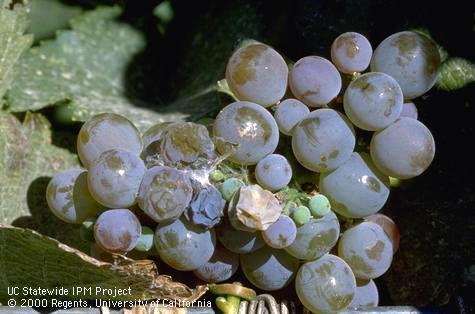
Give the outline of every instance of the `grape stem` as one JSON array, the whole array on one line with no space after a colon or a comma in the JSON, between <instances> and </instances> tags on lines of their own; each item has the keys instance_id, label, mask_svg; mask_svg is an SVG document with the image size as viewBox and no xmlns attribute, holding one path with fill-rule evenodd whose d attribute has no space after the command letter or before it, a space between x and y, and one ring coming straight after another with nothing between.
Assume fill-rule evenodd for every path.
<instances>
[{"instance_id":1,"label":"grape stem","mask_svg":"<svg viewBox=\"0 0 475 314\"><path fill-rule=\"evenodd\" d=\"M239 297L228 295L227 297L223 297L221 296L216 298L216 304L219 309L224 313L222 314L238 314L239 308L239 307L241 300Z\"/></svg>"}]
</instances>

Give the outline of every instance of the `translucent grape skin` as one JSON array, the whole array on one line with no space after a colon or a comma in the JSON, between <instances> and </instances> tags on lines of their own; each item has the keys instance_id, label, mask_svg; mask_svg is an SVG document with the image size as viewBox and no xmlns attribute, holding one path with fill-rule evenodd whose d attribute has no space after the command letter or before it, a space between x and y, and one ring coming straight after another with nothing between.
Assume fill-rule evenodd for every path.
<instances>
[{"instance_id":1,"label":"translucent grape skin","mask_svg":"<svg viewBox=\"0 0 475 314\"><path fill-rule=\"evenodd\" d=\"M209 186L202 187L198 193L194 197L190 204L189 208L185 212L185 217L194 224L206 228L211 228L220 222L222 216L224 215L223 211L225 206L225 201L222 197L220 191L210 184Z\"/></svg>"},{"instance_id":2,"label":"translucent grape skin","mask_svg":"<svg viewBox=\"0 0 475 314\"><path fill-rule=\"evenodd\" d=\"M396 224L392 219L387 216L383 214L378 213L373 215L372 215L365 218L365 221L372 222L378 224L384 231L391 241L393 249L393 254L395 254L399 247L400 237L400 233L398 228Z\"/></svg>"},{"instance_id":3,"label":"translucent grape skin","mask_svg":"<svg viewBox=\"0 0 475 314\"><path fill-rule=\"evenodd\" d=\"M155 246L160 257L163 261L173 268L182 271L190 271L198 268L207 263L214 253L216 242L216 238L214 229L206 230L190 223L182 218L171 222L159 224L155 232Z\"/></svg>"},{"instance_id":4,"label":"translucent grape skin","mask_svg":"<svg viewBox=\"0 0 475 314\"><path fill-rule=\"evenodd\" d=\"M256 180L262 187L271 191L277 191L287 186L290 181L292 177L292 170L290 165L287 159L283 156L279 154L270 154L259 161L256 166L255 171Z\"/></svg>"},{"instance_id":5,"label":"translucent grape skin","mask_svg":"<svg viewBox=\"0 0 475 314\"><path fill-rule=\"evenodd\" d=\"M321 107L327 104L337 96L341 89L342 85L341 77L338 71L331 62L324 58L316 56L308 56L297 61L291 71L289 78L289 85L292 92L295 97L310 107Z\"/></svg>"},{"instance_id":6,"label":"translucent grape skin","mask_svg":"<svg viewBox=\"0 0 475 314\"><path fill-rule=\"evenodd\" d=\"M139 132L136 128L129 120L122 116L112 113L103 113L93 117L82 126L77 137L77 149L79 157L83 165L88 169L94 160L98 158L102 153L111 149L120 149L128 151L135 155L139 156L142 150L142 139Z\"/></svg>"},{"instance_id":7,"label":"translucent grape skin","mask_svg":"<svg viewBox=\"0 0 475 314\"><path fill-rule=\"evenodd\" d=\"M147 167L151 167L158 158L159 157L161 140L165 130L172 123L170 122L157 123L159 124L154 125L145 131L142 135L143 146L143 150L141 155L147 166Z\"/></svg>"},{"instance_id":8,"label":"translucent grape skin","mask_svg":"<svg viewBox=\"0 0 475 314\"><path fill-rule=\"evenodd\" d=\"M391 241L382 228L377 224L370 222L363 222L345 231L340 240L338 248L338 255L349 264L357 278L364 279L373 279L378 277L385 273L389 268L392 262L393 250Z\"/></svg>"},{"instance_id":9,"label":"translucent grape skin","mask_svg":"<svg viewBox=\"0 0 475 314\"><path fill-rule=\"evenodd\" d=\"M357 218L365 217L375 213L383 207L389 196L389 178L381 174L370 161L368 156L364 159L361 155L355 152L351 156L346 162L334 171L321 174L319 182L320 191L328 197L332 205L333 210L346 217Z\"/></svg>"},{"instance_id":10,"label":"translucent grape skin","mask_svg":"<svg viewBox=\"0 0 475 314\"><path fill-rule=\"evenodd\" d=\"M331 47L331 57L332 61L341 73L351 74L355 72L362 72L367 69L370 63L373 51L370 43L365 36L355 32L347 32L338 36L334 41Z\"/></svg>"},{"instance_id":11,"label":"translucent grape skin","mask_svg":"<svg viewBox=\"0 0 475 314\"><path fill-rule=\"evenodd\" d=\"M193 191L189 176L185 173L176 169L164 166L156 166L147 170L142 180L137 198L139 207L151 218L157 222L163 222L170 221L177 218L183 213L190 203Z\"/></svg>"},{"instance_id":12,"label":"translucent grape skin","mask_svg":"<svg viewBox=\"0 0 475 314\"><path fill-rule=\"evenodd\" d=\"M374 131L383 129L395 121L400 116L403 106L403 95L401 89L398 84L393 78L386 74L378 72L371 72L360 76L350 83L344 94L344 109L347 116L351 121L355 125L363 130Z\"/></svg>"},{"instance_id":13,"label":"translucent grape skin","mask_svg":"<svg viewBox=\"0 0 475 314\"><path fill-rule=\"evenodd\" d=\"M194 275L200 279L210 283L215 283L222 282L227 280L234 275L237 270L239 266L239 255L230 251L226 249L221 245L217 244L214 251L213 255L208 262L193 271Z\"/></svg>"},{"instance_id":14,"label":"translucent grape skin","mask_svg":"<svg viewBox=\"0 0 475 314\"><path fill-rule=\"evenodd\" d=\"M220 138L229 143L237 144L238 145L229 157L229 160L242 165L253 165L266 156L274 152L278 144L279 138L279 130L274 118L267 110L257 104L244 101L238 101L230 104L221 110L217 116L213 128L213 132L214 136ZM228 153L228 144L217 142L217 150L222 154Z\"/></svg>"},{"instance_id":15,"label":"translucent grape skin","mask_svg":"<svg viewBox=\"0 0 475 314\"><path fill-rule=\"evenodd\" d=\"M295 207L290 214L292 219L295 223L297 226L301 226L307 223L311 218L311 213L308 207L301 205L302 206Z\"/></svg>"},{"instance_id":16,"label":"translucent grape skin","mask_svg":"<svg viewBox=\"0 0 475 314\"><path fill-rule=\"evenodd\" d=\"M435 154L435 144L434 139L429 129L423 124L417 120L410 118L402 117L385 129L374 134L371 141L370 148L371 157L374 163L383 174L399 179L409 179L421 174L430 166Z\"/></svg>"},{"instance_id":17,"label":"translucent grape skin","mask_svg":"<svg viewBox=\"0 0 475 314\"><path fill-rule=\"evenodd\" d=\"M287 247L293 243L296 237L297 229L295 222L288 216L284 215L281 215L278 220L271 225L264 231L262 233L262 237L268 246L273 248L280 249Z\"/></svg>"},{"instance_id":18,"label":"translucent grape skin","mask_svg":"<svg viewBox=\"0 0 475 314\"><path fill-rule=\"evenodd\" d=\"M80 224L87 218L96 215L96 210L99 206L94 200L87 189L87 185L84 189L84 177L88 173L82 169L77 168L64 171L57 173L49 182L46 191L46 199L51 212L58 218L65 222L73 224ZM75 196L79 191L85 194Z\"/></svg>"},{"instance_id":19,"label":"translucent grape skin","mask_svg":"<svg viewBox=\"0 0 475 314\"><path fill-rule=\"evenodd\" d=\"M352 301L356 291L356 280L348 264L340 258L334 255L328 254L316 260L307 262L301 266L297 274L295 282L296 291L299 299L305 307L315 313L335 313L347 308Z\"/></svg>"},{"instance_id":20,"label":"translucent grape skin","mask_svg":"<svg viewBox=\"0 0 475 314\"><path fill-rule=\"evenodd\" d=\"M401 112L400 117L405 117L412 118L417 120L418 118L418 111L416 105L412 102L407 102L403 104L403 107Z\"/></svg>"},{"instance_id":21,"label":"translucent grape skin","mask_svg":"<svg viewBox=\"0 0 475 314\"><path fill-rule=\"evenodd\" d=\"M231 90L235 94L237 98L241 100L254 102L263 106L267 107L274 104L282 98L286 92L288 79L288 68L286 62L279 53L272 48L262 43L255 43L241 48L235 51L229 59L226 69L226 79Z\"/></svg>"},{"instance_id":22,"label":"translucent grape skin","mask_svg":"<svg viewBox=\"0 0 475 314\"><path fill-rule=\"evenodd\" d=\"M207 159L212 158L215 148L213 141L211 139L207 128L203 125L191 122L176 122L167 127L162 135L160 146L160 155L165 165L182 168L190 164L197 162L200 157Z\"/></svg>"},{"instance_id":23,"label":"translucent grape skin","mask_svg":"<svg viewBox=\"0 0 475 314\"><path fill-rule=\"evenodd\" d=\"M136 203L136 198L141 182L146 170L145 163L136 155L127 151L118 149L113 149L105 152L90 165L90 169L88 175L88 183L89 189L93 197L100 203L107 207L114 208L124 208L132 206Z\"/></svg>"},{"instance_id":24,"label":"translucent grape skin","mask_svg":"<svg viewBox=\"0 0 475 314\"><path fill-rule=\"evenodd\" d=\"M289 254L299 259L306 260L313 260L318 258L329 252L337 242L340 234L340 227L338 219L334 213L330 212L329 214L317 219L314 218L305 224L297 228L297 233L295 241L290 246L285 249Z\"/></svg>"},{"instance_id":25,"label":"translucent grape skin","mask_svg":"<svg viewBox=\"0 0 475 314\"><path fill-rule=\"evenodd\" d=\"M344 120L344 116L331 109L319 109L312 112L295 127L292 139L292 149L295 157L305 168L319 173L335 169L349 159L355 146L355 138L354 131L350 123Z\"/></svg>"},{"instance_id":26,"label":"translucent grape skin","mask_svg":"<svg viewBox=\"0 0 475 314\"><path fill-rule=\"evenodd\" d=\"M94 226L94 237L98 245L103 249L111 253L124 254L130 251L135 247L139 240L142 232L140 221L138 219L129 209L112 209L104 212L99 216Z\"/></svg>"},{"instance_id":27,"label":"translucent grape skin","mask_svg":"<svg viewBox=\"0 0 475 314\"><path fill-rule=\"evenodd\" d=\"M259 288L266 291L274 291L287 286L294 277L298 269L300 262L295 258L289 255L284 251L265 246L254 252L247 254L242 254L240 257L240 264L244 274L249 281L254 285Z\"/></svg>"},{"instance_id":28,"label":"translucent grape skin","mask_svg":"<svg viewBox=\"0 0 475 314\"><path fill-rule=\"evenodd\" d=\"M278 104L276 109L274 113L274 117L280 131L281 132L286 135L291 136L294 128L298 123L307 116L310 112L309 108L303 103L296 99L291 98L287 99Z\"/></svg>"},{"instance_id":29,"label":"translucent grape skin","mask_svg":"<svg viewBox=\"0 0 475 314\"><path fill-rule=\"evenodd\" d=\"M217 238L224 247L230 251L240 254L244 254L248 253L253 252L263 247L265 244L260 232L253 232L253 233L235 229L232 227L226 218L222 223L216 227Z\"/></svg>"},{"instance_id":30,"label":"translucent grape skin","mask_svg":"<svg viewBox=\"0 0 475 314\"><path fill-rule=\"evenodd\" d=\"M235 178L229 178L224 181L221 187L221 193L223 197L226 201L230 201L235 193L243 186L245 185L243 181L239 179Z\"/></svg>"},{"instance_id":31,"label":"translucent grape skin","mask_svg":"<svg viewBox=\"0 0 475 314\"><path fill-rule=\"evenodd\" d=\"M354 297L348 308L353 309L351 308L368 307L377 307L379 302L379 295L377 287L374 280L357 280L356 283L357 284L356 288L356 292Z\"/></svg>"},{"instance_id":32,"label":"translucent grape skin","mask_svg":"<svg viewBox=\"0 0 475 314\"><path fill-rule=\"evenodd\" d=\"M331 206L330 202L326 196L322 194L319 194L312 196L309 201L309 211L310 209L312 215L316 218L324 216L328 214L331 210Z\"/></svg>"},{"instance_id":33,"label":"translucent grape skin","mask_svg":"<svg viewBox=\"0 0 475 314\"><path fill-rule=\"evenodd\" d=\"M402 90L405 99L412 99L422 95L428 91L436 82L439 75L441 62L439 52L435 43L427 37L418 33L410 31L403 31L392 35L383 40L374 52L371 63L371 71L376 72L383 72L394 78L399 84Z\"/></svg>"}]
</instances>

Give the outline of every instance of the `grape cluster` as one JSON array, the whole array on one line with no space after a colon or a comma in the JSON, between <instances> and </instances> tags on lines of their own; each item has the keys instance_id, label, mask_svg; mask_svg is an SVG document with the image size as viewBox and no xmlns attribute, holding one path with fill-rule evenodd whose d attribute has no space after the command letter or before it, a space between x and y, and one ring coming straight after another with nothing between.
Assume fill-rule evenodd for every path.
<instances>
[{"instance_id":1,"label":"grape cluster","mask_svg":"<svg viewBox=\"0 0 475 314\"><path fill-rule=\"evenodd\" d=\"M436 82L440 64L437 48L431 40L415 32L399 32L385 39L374 52L368 40L361 34L350 32L337 37L331 47L331 61L318 56L306 56L290 66L277 51L265 44L253 42L236 50L229 59L225 75L230 90L238 100L224 107L209 127L191 122L159 123L141 134L125 117L109 113L97 115L83 125L77 139L78 153L84 168L68 170L55 175L48 185L46 198L53 214L67 223L82 224L83 238L95 240L94 249L117 254L139 251L155 254L165 263L179 271L192 271L199 279L209 282L227 281L240 266L247 279L258 288L269 291L281 289L294 280L297 294L304 306L315 312L337 312L349 306L378 305L378 291L373 280L388 270L399 243L398 228L389 217L377 213L387 202L390 191L390 179L408 179L420 175L428 168L434 158L435 146L430 130L417 119L417 108L410 100L427 92ZM365 145L357 142L362 130L373 132L371 142ZM304 177L311 189L301 184ZM371 65L372 72L362 73Z\"/></svg>"}]
</instances>

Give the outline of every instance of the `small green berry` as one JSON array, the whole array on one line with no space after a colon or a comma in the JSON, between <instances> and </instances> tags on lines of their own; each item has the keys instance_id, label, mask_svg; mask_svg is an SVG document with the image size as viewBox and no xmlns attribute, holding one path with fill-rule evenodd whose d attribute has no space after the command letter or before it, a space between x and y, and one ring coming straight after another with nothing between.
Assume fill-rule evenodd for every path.
<instances>
[{"instance_id":1,"label":"small green berry","mask_svg":"<svg viewBox=\"0 0 475 314\"><path fill-rule=\"evenodd\" d=\"M291 217L298 226L304 225L306 223L310 220L311 216L311 214L309 208L305 206L299 206L292 211L291 216Z\"/></svg>"},{"instance_id":2,"label":"small green berry","mask_svg":"<svg viewBox=\"0 0 475 314\"><path fill-rule=\"evenodd\" d=\"M211 172L209 176L212 181L217 182L224 180L227 177L219 170L215 170Z\"/></svg>"},{"instance_id":3,"label":"small green berry","mask_svg":"<svg viewBox=\"0 0 475 314\"><path fill-rule=\"evenodd\" d=\"M330 211L331 209L331 205L327 197L321 194L319 194L311 197L309 201L309 208L313 216L323 216L327 215Z\"/></svg>"},{"instance_id":4,"label":"small green berry","mask_svg":"<svg viewBox=\"0 0 475 314\"><path fill-rule=\"evenodd\" d=\"M243 181L239 179L235 178L231 178L224 181L221 188L221 192L222 196L226 201L230 201L233 196L241 187L245 185Z\"/></svg>"},{"instance_id":5,"label":"small green berry","mask_svg":"<svg viewBox=\"0 0 475 314\"><path fill-rule=\"evenodd\" d=\"M141 252L146 252L150 250L153 246L154 238L154 232L151 228L144 226L142 226L142 232L140 237L134 249Z\"/></svg>"}]
</instances>

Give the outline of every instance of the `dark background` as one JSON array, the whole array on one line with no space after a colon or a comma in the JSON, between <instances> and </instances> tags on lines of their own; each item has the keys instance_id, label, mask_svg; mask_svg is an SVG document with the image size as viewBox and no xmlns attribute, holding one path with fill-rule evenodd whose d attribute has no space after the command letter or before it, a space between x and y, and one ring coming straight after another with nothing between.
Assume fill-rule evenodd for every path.
<instances>
[{"instance_id":1,"label":"dark background","mask_svg":"<svg viewBox=\"0 0 475 314\"><path fill-rule=\"evenodd\" d=\"M205 1L172 1L174 17L162 35L157 28L157 19L151 12L160 1L118 1L125 9L122 19L145 32L148 39L148 47L130 63L128 80L130 96L164 105L222 78L227 58L240 41L247 38L253 38L271 45L293 61L307 55L318 55L329 58L332 41L342 32L355 31L364 34L375 48L386 37L398 31L424 27L439 45L443 46L450 55L475 61L475 1L439 1L327 0L227 1L209 0ZM381 296L381 305L409 305L434 307L446 304L444 310L455 311L462 302L468 310L474 302L475 235L474 166L475 83L450 93L433 88L426 96L415 100L419 113L419 118L433 133L436 143L436 158L426 173L394 190L384 212L395 220L401 231L401 246L388 273L376 280ZM90 1L68 1L91 9L97 4ZM117 1L107 1L101 3L117 3Z\"/></svg>"}]
</instances>

